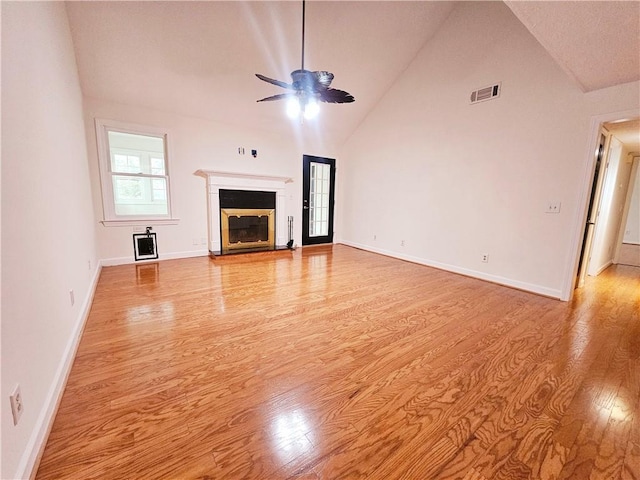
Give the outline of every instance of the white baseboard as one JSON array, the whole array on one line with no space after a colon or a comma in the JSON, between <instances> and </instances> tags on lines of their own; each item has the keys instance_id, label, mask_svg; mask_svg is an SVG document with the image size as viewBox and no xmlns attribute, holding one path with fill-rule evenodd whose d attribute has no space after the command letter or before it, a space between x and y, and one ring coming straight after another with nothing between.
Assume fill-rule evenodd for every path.
<instances>
[{"instance_id":1,"label":"white baseboard","mask_svg":"<svg viewBox=\"0 0 640 480\"><path fill-rule=\"evenodd\" d=\"M613 260L609 260L603 265L599 268L597 270L595 274L596 275L588 274L592 276L597 276L599 275L610 266L613 265Z\"/></svg>"},{"instance_id":2,"label":"white baseboard","mask_svg":"<svg viewBox=\"0 0 640 480\"><path fill-rule=\"evenodd\" d=\"M382 249L374 248L370 246L342 240L340 243L360 249L411 262L475 278L541 295L557 299L561 299L561 290L557 289L553 289L539 285L524 282L461 267L403 254Z\"/></svg>"},{"instance_id":3,"label":"white baseboard","mask_svg":"<svg viewBox=\"0 0 640 480\"><path fill-rule=\"evenodd\" d=\"M160 254L158 259L140 261L136 262L134 257L118 257L100 260L103 266L113 266L138 263L147 263L173 259L188 258L204 256L209 256L209 250L198 250L196 251L177 252L166 254Z\"/></svg>"},{"instance_id":4,"label":"white baseboard","mask_svg":"<svg viewBox=\"0 0 640 480\"><path fill-rule=\"evenodd\" d=\"M50 432L71 370L85 325L90 311L102 266L100 261L94 272L85 298L81 307L77 321L66 347L45 400L44 407L41 411L32 434L28 442L15 474L14 478L19 479L34 478L36 474Z\"/></svg>"}]
</instances>

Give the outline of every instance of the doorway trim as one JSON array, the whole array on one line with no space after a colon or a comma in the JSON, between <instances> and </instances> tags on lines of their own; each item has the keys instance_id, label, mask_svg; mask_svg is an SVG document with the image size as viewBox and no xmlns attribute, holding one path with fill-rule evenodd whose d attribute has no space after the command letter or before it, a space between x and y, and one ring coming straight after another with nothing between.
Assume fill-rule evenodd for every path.
<instances>
[{"instance_id":1,"label":"doorway trim","mask_svg":"<svg viewBox=\"0 0 640 480\"><path fill-rule=\"evenodd\" d=\"M590 263L597 231L602 227L602 222L599 221L601 208L601 204L604 188L609 170L609 164L610 144L612 136L604 126L600 130L600 140L598 143L597 152L594 152L595 159L594 166L593 182L590 191L590 198L587 210L586 222L581 250L578 260L577 279L574 289L581 287L588 273Z\"/></svg>"},{"instance_id":2,"label":"doorway trim","mask_svg":"<svg viewBox=\"0 0 640 480\"><path fill-rule=\"evenodd\" d=\"M640 117L640 109L627 110L592 116L589 131L589 141L587 147L585 166L583 173L582 185L578 205L578 214L574 216L570 254L566 265L561 296L561 300L568 301L572 299L577 279L577 272L587 219L588 205L592 187L596 158L595 153L599 143L601 126L605 123L629 118L630 119Z\"/></svg>"},{"instance_id":3,"label":"doorway trim","mask_svg":"<svg viewBox=\"0 0 640 480\"><path fill-rule=\"evenodd\" d=\"M632 168L631 166L630 181L627 190L621 222L616 242L616 249L614 255L614 263L618 264L621 248L623 243L625 231L635 185L631 183L634 182L640 168L640 153L636 152L630 152L628 154L631 158Z\"/></svg>"}]
</instances>

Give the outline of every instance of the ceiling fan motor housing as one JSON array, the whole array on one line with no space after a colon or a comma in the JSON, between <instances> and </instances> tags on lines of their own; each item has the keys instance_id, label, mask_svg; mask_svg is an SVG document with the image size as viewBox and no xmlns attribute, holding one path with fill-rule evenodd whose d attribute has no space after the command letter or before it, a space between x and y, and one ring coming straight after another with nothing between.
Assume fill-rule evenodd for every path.
<instances>
[{"instance_id":1,"label":"ceiling fan motor housing","mask_svg":"<svg viewBox=\"0 0 640 480\"><path fill-rule=\"evenodd\" d=\"M292 83L293 88L298 91L305 91L309 93L313 93L317 89L316 84L318 83L315 78L312 72L307 70L296 70L291 73Z\"/></svg>"}]
</instances>

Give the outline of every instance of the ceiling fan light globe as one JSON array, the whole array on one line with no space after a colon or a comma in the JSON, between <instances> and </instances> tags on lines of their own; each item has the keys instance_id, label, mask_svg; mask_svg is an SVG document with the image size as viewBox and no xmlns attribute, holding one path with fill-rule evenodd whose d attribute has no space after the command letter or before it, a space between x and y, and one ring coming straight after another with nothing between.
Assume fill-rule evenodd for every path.
<instances>
[{"instance_id":1,"label":"ceiling fan light globe","mask_svg":"<svg viewBox=\"0 0 640 480\"><path fill-rule=\"evenodd\" d=\"M309 102L305 105L304 114L304 118L308 120L310 120L314 118L318 115L320 108L318 102L314 99L307 101Z\"/></svg>"},{"instance_id":2,"label":"ceiling fan light globe","mask_svg":"<svg viewBox=\"0 0 640 480\"><path fill-rule=\"evenodd\" d=\"M290 98L287 102L286 107L286 111L287 115L291 118L295 118L299 116L301 109L299 101L297 98Z\"/></svg>"}]
</instances>

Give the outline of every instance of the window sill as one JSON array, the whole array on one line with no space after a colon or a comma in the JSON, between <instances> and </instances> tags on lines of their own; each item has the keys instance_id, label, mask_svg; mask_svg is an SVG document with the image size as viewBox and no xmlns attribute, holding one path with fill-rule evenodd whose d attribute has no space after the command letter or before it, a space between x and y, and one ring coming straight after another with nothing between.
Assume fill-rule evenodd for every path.
<instances>
[{"instance_id":1,"label":"window sill","mask_svg":"<svg viewBox=\"0 0 640 480\"><path fill-rule=\"evenodd\" d=\"M181 219L176 218L172 218L170 219L146 219L124 220L106 220L100 221L104 226L109 227L136 226L144 226L142 227L150 226L177 225Z\"/></svg>"}]
</instances>

